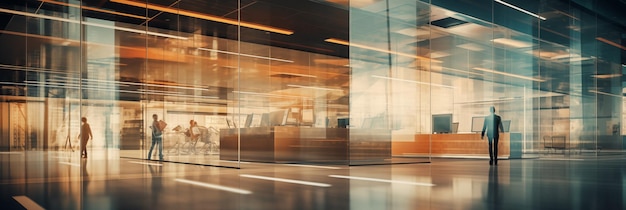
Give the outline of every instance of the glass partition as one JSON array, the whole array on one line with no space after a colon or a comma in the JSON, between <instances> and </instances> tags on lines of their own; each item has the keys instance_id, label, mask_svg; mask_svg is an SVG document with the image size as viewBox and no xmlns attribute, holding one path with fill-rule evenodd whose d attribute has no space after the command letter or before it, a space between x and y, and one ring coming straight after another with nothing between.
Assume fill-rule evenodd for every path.
<instances>
[{"instance_id":1,"label":"glass partition","mask_svg":"<svg viewBox=\"0 0 626 210\"><path fill-rule=\"evenodd\" d=\"M0 3L2 44L11 47L0 58L3 130L0 148L13 151L51 151L72 161L80 161L80 129L83 116L91 126L93 137L84 147L93 159L127 158L159 160L187 163L239 167L239 161L339 164L357 165L406 162L429 162L431 157L484 157L486 149L479 136L481 119L493 105L506 122L503 156L533 155L590 158L599 155L621 153L624 147L622 125L624 53L622 27L598 1L594 4L556 1L530 2L518 0L502 1L421 1L399 0L363 1L300 1L296 3L268 1L229 1L169 0L127 1L28 0ZM168 125L163 129L162 154L153 144L154 115Z\"/></svg>"},{"instance_id":2,"label":"glass partition","mask_svg":"<svg viewBox=\"0 0 626 210\"><path fill-rule=\"evenodd\" d=\"M421 133L426 133L430 130L432 105L423 101L429 101L433 98L439 98L444 106L451 105L452 93L451 89L439 83L433 85L433 80L441 81L440 74L433 74L430 68L440 61L430 58L431 30L429 26L430 8L427 4L418 1L378 1L366 4L358 1L350 1L350 35L349 39L351 76L350 83L349 147L351 165L428 161L430 150L429 141L416 141ZM348 41L337 38L328 41L339 44L348 43ZM406 151L391 152L394 146L400 148L412 148ZM392 159L392 154L398 156Z\"/></svg>"},{"instance_id":3,"label":"glass partition","mask_svg":"<svg viewBox=\"0 0 626 210\"><path fill-rule=\"evenodd\" d=\"M84 161L79 155L80 145L79 141L81 108L81 57L80 44L83 37L80 31L81 10L68 4L58 5L46 5L37 1L21 1L12 3L2 2L0 9L2 15L1 42L4 49L0 58L0 102L0 115L2 119L0 123L0 150L8 156L3 156L19 166L9 172L11 177L19 177L25 179L48 177L64 181L68 181L84 172L78 166L83 165ZM71 197L63 204L68 207L81 205L80 185L68 185ZM49 191L45 192L31 188L25 188L25 193L35 197L45 197L47 193L58 193ZM67 170L56 170L60 167L67 167Z\"/></svg>"}]
</instances>

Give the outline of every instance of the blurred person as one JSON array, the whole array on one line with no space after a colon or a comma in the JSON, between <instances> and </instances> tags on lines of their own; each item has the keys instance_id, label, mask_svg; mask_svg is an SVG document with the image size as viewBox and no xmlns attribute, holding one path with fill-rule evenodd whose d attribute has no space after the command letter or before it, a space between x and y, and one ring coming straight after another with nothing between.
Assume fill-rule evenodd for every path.
<instances>
[{"instance_id":1,"label":"blurred person","mask_svg":"<svg viewBox=\"0 0 626 210\"><path fill-rule=\"evenodd\" d=\"M86 117L82 117L81 120L82 123L79 136L80 141L81 157L83 158L87 158L87 152L86 148L87 142L91 139L93 139L92 132L90 126L87 122L87 121Z\"/></svg>"},{"instance_id":2,"label":"blurred person","mask_svg":"<svg viewBox=\"0 0 626 210\"><path fill-rule=\"evenodd\" d=\"M149 152L148 156L148 160L150 160L152 156L152 154L155 144L158 144L159 154L159 160L163 162L163 145L162 138L163 130L165 126L165 122L161 121L158 120L158 116L157 114L153 114L153 121L151 126L150 127L152 130L152 143Z\"/></svg>"},{"instance_id":3,"label":"blurred person","mask_svg":"<svg viewBox=\"0 0 626 210\"><path fill-rule=\"evenodd\" d=\"M495 114L495 107L491 106L490 109L490 115L486 116L484 122L481 134L481 139L484 139L485 132L487 133L489 149L489 154L490 158L489 163L491 165L495 164L497 166L498 149L499 133L503 131L503 126L501 121L501 117Z\"/></svg>"},{"instance_id":4,"label":"blurred person","mask_svg":"<svg viewBox=\"0 0 626 210\"><path fill-rule=\"evenodd\" d=\"M191 144L190 152L196 153L195 152L195 148L196 144L199 139L200 135L200 130L199 130L197 122L193 120L190 120L190 128L189 128Z\"/></svg>"}]
</instances>

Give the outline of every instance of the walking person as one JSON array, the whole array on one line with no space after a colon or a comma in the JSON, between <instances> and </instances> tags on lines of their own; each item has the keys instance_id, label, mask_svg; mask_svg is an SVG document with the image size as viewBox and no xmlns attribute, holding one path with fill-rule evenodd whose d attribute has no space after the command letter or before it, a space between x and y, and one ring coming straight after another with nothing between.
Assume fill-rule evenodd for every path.
<instances>
[{"instance_id":1,"label":"walking person","mask_svg":"<svg viewBox=\"0 0 626 210\"><path fill-rule=\"evenodd\" d=\"M199 130L197 122L194 120L190 120L190 129L189 127L190 135L190 154L193 153L195 154L196 152L195 148L200 136L200 130Z\"/></svg>"},{"instance_id":2,"label":"walking person","mask_svg":"<svg viewBox=\"0 0 626 210\"><path fill-rule=\"evenodd\" d=\"M481 139L483 139L486 131L488 139L489 151L490 160L488 164L493 165L493 164L497 165L498 149L499 133L503 131L503 126L501 121L501 117L495 114L495 107L491 106L490 109L490 115L486 116L484 122L481 134Z\"/></svg>"},{"instance_id":3,"label":"walking person","mask_svg":"<svg viewBox=\"0 0 626 210\"><path fill-rule=\"evenodd\" d=\"M93 139L92 132L90 126L87 122L87 118L86 117L82 117L81 120L82 123L79 136L80 141L81 157L83 158L87 158L87 152L86 147L88 140Z\"/></svg>"},{"instance_id":4,"label":"walking person","mask_svg":"<svg viewBox=\"0 0 626 210\"><path fill-rule=\"evenodd\" d=\"M153 121L151 126L150 127L152 131L152 142L147 159L150 160L152 156L152 154L155 144L158 144L159 154L159 160L163 162L163 151L162 153L163 147L162 137L164 126L161 126L159 121L158 120L158 116L157 114L153 114Z\"/></svg>"}]
</instances>

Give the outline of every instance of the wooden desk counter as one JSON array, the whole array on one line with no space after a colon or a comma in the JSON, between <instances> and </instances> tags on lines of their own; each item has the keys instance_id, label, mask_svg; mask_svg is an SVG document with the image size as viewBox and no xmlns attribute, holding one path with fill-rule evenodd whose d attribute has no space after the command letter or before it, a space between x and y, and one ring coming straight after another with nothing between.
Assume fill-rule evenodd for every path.
<instances>
[{"instance_id":1,"label":"wooden desk counter","mask_svg":"<svg viewBox=\"0 0 626 210\"><path fill-rule=\"evenodd\" d=\"M407 155L428 155L430 150L431 156L468 156L489 156L487 137L486 136L481 141L480 134L472 133L466 134L416 134L413 142L392 142L392 154L400 156ZM498 156L501 157L509 157L510 154L509 133L500 133Z\"/></svg>"},{"instance_id":2,"label":"wooden desk counter","mask_svg":"<svg viewBox=\"0 0 626 210\"><path fill-rule=\"evenodd\" d=\"M382 160L391 158L390 130L376 129L357 129L335 128L309 128L295 127L276 126L272 127L261 127L234 129L221 129L220 134L220 160L235 160L239 158L243 161L297 163L301 162L338 163L348 163L355 160Z\"/></svg>"},{"instance_id":3,"label":"wooden desk counter","mask_svg":"<svg viewBox=\"0 0 626 210\"><path fill-rule=\"evenodd\" d=\"M236 160L240 157L242 161L271 162L298 162L308 159L341 159L345 160L347 155L346 148L347 134L346 130L336 129L306 128L274 126L276 127L265 127L243 128L239 130L241 132L240 136L241 146L238 151L238 129L222 129L220 132L220 160ZM319 155L320 151L325 155Z\"/></svg>"}]
</instances>

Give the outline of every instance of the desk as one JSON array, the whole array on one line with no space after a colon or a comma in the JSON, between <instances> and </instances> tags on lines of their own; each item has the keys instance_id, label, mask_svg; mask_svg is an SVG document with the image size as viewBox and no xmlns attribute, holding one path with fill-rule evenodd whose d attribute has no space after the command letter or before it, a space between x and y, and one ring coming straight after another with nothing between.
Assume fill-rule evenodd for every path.
<instances>
[{"instance_id":1,"label":"desk","mask_svg":"<svg viewBox=\"0 0 626 210\"><path fill-rule=\"evenodd\" d=\"M481 140L480 138L480 134L472 133L466 134L416 134L413 141L403 142L392 142L392 154L400 156L405 155L426 155L430 154L434 156L484 156L488 157L488 148L487 137ZM509 157L510 154L509 133L500 133L498 156L501 157Z\"/></svg>"},{"instance_id":2,"label":"desk","mask_svg":"<svg viewBox=\"0 0 626 210\"><path fill-rule=\"evenodd\" d=\"M386 130L370 129L324 128L308 128L296 127L277 126L273 127L263 127L232 129L221 129L220 134L220 160L238 160L238 132L241 132L241 152L239 156L242 161L291 163L304 162L320 162L346 164L350 160L387 159L391 157L390 131Z\"/></svg>"},{"instance_id":3,"label":"desk","mask_svg":"<svg viewBox=\"0 0 626 210\"><path fill-rule=\"evenodd\" d=\"M220 160L237 160L239 156L242 161L263 162L280 162L287 163L302 162L306 160L317 161L347 160L347 129L305 128L276 126L274 127L259 127L235 129L222 129L220 132ZM241 132L241 142L240 155L238 155L238 132Z\"/></svg>"}]
</instances>

